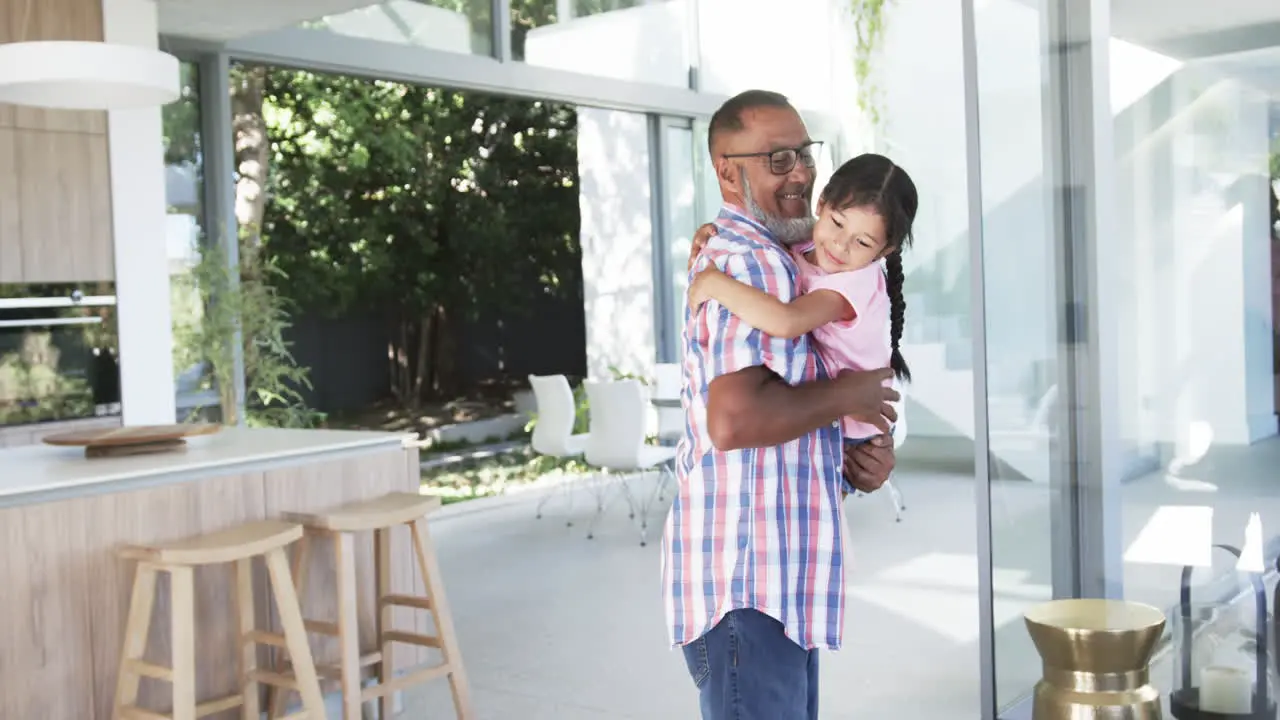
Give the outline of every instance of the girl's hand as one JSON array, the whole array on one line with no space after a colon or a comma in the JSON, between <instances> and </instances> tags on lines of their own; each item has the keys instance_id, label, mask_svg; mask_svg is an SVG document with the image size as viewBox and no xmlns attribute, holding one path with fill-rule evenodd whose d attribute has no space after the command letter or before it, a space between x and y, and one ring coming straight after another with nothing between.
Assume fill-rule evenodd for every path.
<instances>
[{"instance_id":1,"label":"girl's hand","mask_svg":"<svg viewBox=\"0 0 1280 720\"><path fill-rule=\"evenodd\" d=\"M707 223L698 228L693 237L692 242L687 269L691 272L698 256L703 249L710 238L717 234L716 226L711 223Z\"/></svg>"},{"instance_id":2,"label":"girl's hand","mask_svg":"<svg viewBox=\"0 0 1280 720\"><path fill-rule=\"evenodd\" d=\"M721 271L712 265L696 274L689 288L689 307L695 311L708 300L711 299L711 290L718 277L724 275Z\"/></svg>"}]
</instances>

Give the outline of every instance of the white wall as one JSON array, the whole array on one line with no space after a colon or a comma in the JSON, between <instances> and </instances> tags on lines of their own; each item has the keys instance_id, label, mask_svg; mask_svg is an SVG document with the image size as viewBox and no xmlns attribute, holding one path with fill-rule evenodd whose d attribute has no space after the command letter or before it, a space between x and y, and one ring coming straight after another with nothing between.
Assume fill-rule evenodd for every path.
<instances>
[{"instance_id":1,"label":"white wall","mask_svg":"<svg viewBox=\"0 0 1280 720\"><path fill-rule=\"evenodd\" d=\"M651 219L650 168L647 118L641 114L590 108L578 108L578 154L580 181L580 202L588 373L591 378L612 379L611 365L622 371L650 375L656 353L653 284L653 229Z\"/></svg>"},{"instance_id":2,"label":"white wall","mask_svg":"<svg viewBox=\"0 0 1280 720\"><path fill-rule=\"evenodd\" d=\"M323 22L328 29L342 35L399 44L407 44L450 52L471 53L473 40L470 20L460 13L410 0L391 0L323 18Z\"/></svg>"},{"instance_id":3,"label":"white wall","mask_svg":"<svg viewBox=\"0 0 1280 720\"><path fill-rule=\"evenodd\" d=\"M688 87L690 59L689 9L684 0L670 0L587 16L534 29L526 35L525 58L530 64L605 77L679 87Z\"/></svg>"},{"instance_id":4,"label":"white wall","mask_svg":"<svg viewBox=\"0 0 1280 720\"><path fill-rule=\"evenodd\" d=\"M606 12L530 30L526 40L526 60L533 64L607 77L687 88L692 58L697 57L701 91L729 95L751 88L774 90L788 95L796 107L823 115L847 103L852 94L834 84L838 71L849 64L848 38L835 28L837 19L848 15L846 0L791 0L784 4L774 0L701 0L693 5L685 0L661 0L630 8Z\"/></svg>"},{"instance_id":5,"label":"white wall","mask_svg":"<svg viewBox=\"0 0 1280 720\"><path fill-rule=\"evenodd\" d=\"M800 109L828 113L841 102L833 90L833 76L840 52L835 49L849 43L845 38L836 43L830 31L837 17L847 15L847 0L789 0L783 4L776 0L701 0L698 4L698 29L701 87L703 91L730 95L753 88L782 92Z\"/></svg>"},{"instance_id":6,"label":"white wall","mask_svg":"<svg viewBox=\"0 0 1280 720\"><path fill-rule=\"evenodd\" d=\"M127 425L172 423L175 419L175 392L172 350L173 345L166 238L166 180L163 156L161 110L157 108L111 111L108 116L108 136L119 335L123 421ZM103 0L104 37L107 42L157 47L156 4L150 0Z\"/></svg>"}]
</instances>

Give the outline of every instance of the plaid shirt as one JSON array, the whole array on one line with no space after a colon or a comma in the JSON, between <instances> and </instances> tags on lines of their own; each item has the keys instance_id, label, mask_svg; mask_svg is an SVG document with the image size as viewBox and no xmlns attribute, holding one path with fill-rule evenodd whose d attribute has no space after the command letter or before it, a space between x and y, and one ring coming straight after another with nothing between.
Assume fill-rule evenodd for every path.
<instances>
[{"instance_id":1,"label":"plaid shirt","mask_svg":"<svg viewBox=\"0 0 1280 720\"><path fill-rule=\"evenodd\" d=\"M793 385L827 376L807 335L792 341L769 336L749 326L712 300L692 315L687 309L683 343L683 403L686 413L686 431L679 443L676 464L678 490L666 524L663 545L664 597L671 641L675 647L692 642L711 629L731 610L752 608L779 620L790 638L803 648L840 648L844 608L843 524L840 498L842 454L839 422L779 446L722 452L713 447L706 427L707 388L714 377L762 364ZM715 222L718 230L697 261L693 274L713 263L731 276L788 302L797 295L797 266L787 251L773 241L767 230L736 207L725 204Z\"/></svg>"}]
</instances>

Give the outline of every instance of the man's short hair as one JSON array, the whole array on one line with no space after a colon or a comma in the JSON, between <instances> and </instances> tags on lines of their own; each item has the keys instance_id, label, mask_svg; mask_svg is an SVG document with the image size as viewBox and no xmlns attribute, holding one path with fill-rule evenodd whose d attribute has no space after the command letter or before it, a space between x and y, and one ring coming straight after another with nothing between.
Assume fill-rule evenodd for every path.
<instances>
[{"instance_id":1,"label":"man's short hair","mask_svg":"<svg viewBox=\"0 0 1280 720\"><path fill-rule=\"evenodd\" d=\"M765 90L752 89L744 91L730 98L714 113L710 121L708 137L708 149L714 159L717 138L724 133L733 133L742 131L745 127L742 116L746 111L764 107L793 108L787 97L779 93Z\"/></svg>"}]
</instances>

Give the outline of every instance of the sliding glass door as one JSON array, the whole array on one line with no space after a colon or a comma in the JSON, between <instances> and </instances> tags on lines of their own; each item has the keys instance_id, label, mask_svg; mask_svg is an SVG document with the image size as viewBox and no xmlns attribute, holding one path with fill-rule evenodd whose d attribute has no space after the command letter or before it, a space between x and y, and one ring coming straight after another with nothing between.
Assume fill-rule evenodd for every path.
<instances>
[{"instance_id":1,"label":"sliding glass door","mask_svg":"<svg viewBox=\"0 0 1280 720\"><path fill-rule=\"evenodd\" d=\"M1023 613L1031 606L1055 598L1104 595L1109 592L1101 561L1109 513L1100 505L1100 426L1096 364L1097 313L1089 288L1094 275L1092 248L1099 212L1092 83L1095 61L1089 0L964 0L974 315L979 538L984 717L1024 717L1027 697L1041 674L1041 664L1024 626Z\"/></svg>"}]
</instances>

